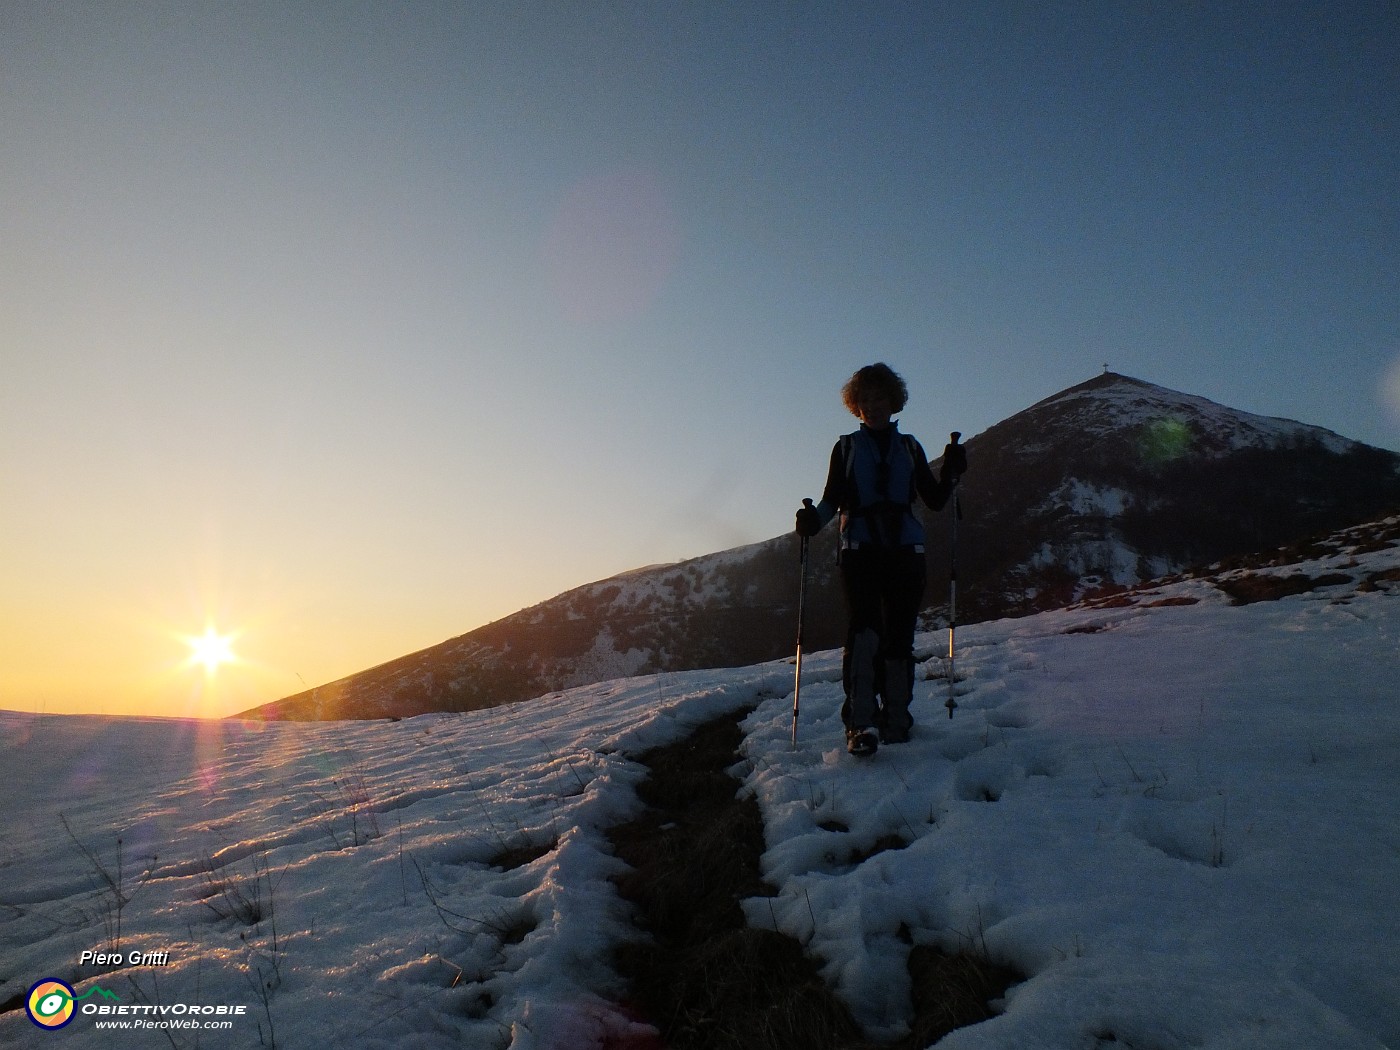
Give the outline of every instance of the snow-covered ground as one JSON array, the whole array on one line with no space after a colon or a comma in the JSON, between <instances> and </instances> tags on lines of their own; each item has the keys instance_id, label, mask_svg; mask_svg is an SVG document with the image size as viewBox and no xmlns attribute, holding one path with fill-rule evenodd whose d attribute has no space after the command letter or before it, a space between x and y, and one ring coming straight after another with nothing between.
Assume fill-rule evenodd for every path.
<instances>
[{"instance_id":1,"label":"snow-covered ground","mask_svg":"<svg viewBox=\"0 0 1400 1050\"><path fill-rule=\"evenodd\" d=\"M604 829L637 813L638 754L717 714L758 704L745 723L743 774L767 819L765 873L779 894L745 903L752 924L776 926L801 940L872 1035L897 1035L909 1013L908 941L985 952L1027 974L992 1021L948 1035L939 1048L1276 1048L1358 1050L1400 1046L1400 718L1395 681L1400 624L1399 550L1392 548L1268 571L1345 574L1351 582L1238 608L1208 581L1184 581L1118 602L959 629L958 711L948 720L942 677L918 682L916 740L862 762L839 748L839 653L805 659L799 749L789 749L792 666L667 674L576 689L497 711L367 723L267 724L0 714L0 980L0 1045L236 1047L466 1047L565 1050L622 1045L638 1028L607 965L609 947L631 931L628 907L616 896ZM71 982L78 996L74 1019L59 1036L39 1031L21 1005L31 985L48 977ZM227 1022L225 1030L98 1028L100 1022ZM83 951L142 956L136 965L80 965ZM947 645L942 634L919 640L930 655Z\"/></svg>"}]
</instances>

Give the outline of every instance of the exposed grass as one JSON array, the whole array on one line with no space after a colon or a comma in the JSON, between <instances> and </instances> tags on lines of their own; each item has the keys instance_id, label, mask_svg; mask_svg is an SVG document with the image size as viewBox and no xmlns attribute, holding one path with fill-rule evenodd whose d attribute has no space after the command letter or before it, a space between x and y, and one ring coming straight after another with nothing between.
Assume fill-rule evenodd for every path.
<instances>
[{"instance_id":1,"label":"exposed grass","mask_svg":"<svg viewBox=\"0 0 1400 1050\"><path fill-rule=\"evenodd\" d=\"M1002 997L1010 986L1024 979L1024 975L974 954L963 952L950 956L928 946L916 946L911 950L908 967L913 982L911 1034L895 1044L895 1050L922 1050L956 1029L990 1019L996 1012L991 1005Z\"/></svg>"},{"instance_id":2,"label":"exposed grass","mask_svg":"<svg viewBox=\"0 0 1400 1050\"><path fill-rule=\"evenodd\" d=\"M1249 574L1215 580L1216 585L1230 597L1236 606L1276 600L1298 594L1307 593L1319 588L1352 582L1352 576L1344 573L1328 573L1315 578L1299 572L1284 576L1257 574Z\"/></svg>"}]
</instances>

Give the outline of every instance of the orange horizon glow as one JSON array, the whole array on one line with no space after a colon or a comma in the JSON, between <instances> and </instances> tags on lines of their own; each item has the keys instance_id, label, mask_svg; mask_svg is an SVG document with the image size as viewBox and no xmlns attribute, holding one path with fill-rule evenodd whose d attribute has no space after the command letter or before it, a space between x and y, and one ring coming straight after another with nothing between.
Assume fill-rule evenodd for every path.
<instances>
[{"instance_id":1,"label":"orange horizon glow","mask_svg":"<svg viewBox=\"0 0 1400 1050\"><path fill-rule=\"evenodd\" d=\"M500 604L480 607L451 594L425 617L403 617L387 627L372 612L374 603L363 593L347 599L332 586L295 590L249 584L250 572L228 560L196 554L186 560L201 566L169 573L160 581L149 557L117 559L106 575L106 594L82 580L60 591L35 579L16 593L0 594L0 709L26 714L227 719L443 640L500 615L509 599L481 590L474 595ZM23 583L28 567L21 567L18 582Z\"/></svg>"}]
</instances>

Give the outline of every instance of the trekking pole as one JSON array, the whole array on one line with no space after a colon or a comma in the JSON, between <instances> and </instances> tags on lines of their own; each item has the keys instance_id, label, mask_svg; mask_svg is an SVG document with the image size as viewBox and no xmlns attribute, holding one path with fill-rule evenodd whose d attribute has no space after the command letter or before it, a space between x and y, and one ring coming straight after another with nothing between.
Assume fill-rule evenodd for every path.
<instances>
[{"instance_id":1,"label":"trekking pole","mask_svg":"<svg viewBox=\"0 0 1400 1050\"><path fill-rule=\"evenodd\" d=\"M796 655L796 664L792 721L791 749L796 750L799 712L799 703L803 647L803 639L805 616L805 595L807 584L808 554L809 538L803 534L800 538L800 577ZM813 508L813 501L809 498L803 501L805 508Z\"/></svg>"},{"instance_id":2,"label":"trekking pole","mask_svg":"<svg viewBox=\"0 0 1400 1050\"><path fill-rule=\"evenodd\" d=\"M961 507L957 489L960 475L954 475L951 496L952 508L950 571L949 627L948 670L948 697L945 704L950 721L957 706L955 698L955 629L957 617L956 597L957 593L957 541L958 521L961 516ZM950 444L956 447L960 439L960 432L952 432Z\"/></svg>"}]
</instances>

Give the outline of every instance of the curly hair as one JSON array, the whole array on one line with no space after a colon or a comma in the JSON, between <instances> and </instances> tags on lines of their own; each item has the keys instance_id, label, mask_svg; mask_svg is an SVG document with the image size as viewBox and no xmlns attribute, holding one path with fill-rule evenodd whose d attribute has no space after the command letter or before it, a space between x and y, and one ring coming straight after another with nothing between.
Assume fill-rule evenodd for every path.
<instances>
[{"instance_id":1,"label":"curly hair","mask_svg":"<svg viewBox=\"0 0 1400 1050\"><path fill-rule=\"evenodd\" d=\"M854 373L842 388L843 403L852 414L860 417L860 400L868 393L882 393L889 399L892 414L898 413L906 406L908 398L908 390L903 378L886 364L877 363L862 367Z\"/></svg>"}]
</instances>

